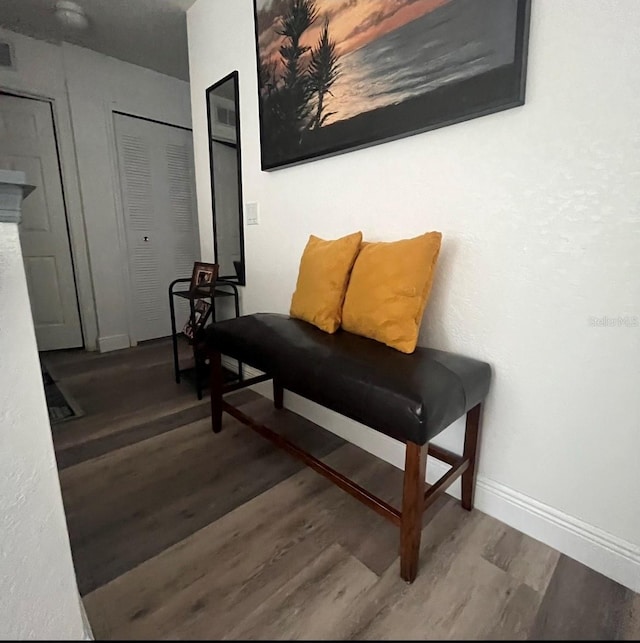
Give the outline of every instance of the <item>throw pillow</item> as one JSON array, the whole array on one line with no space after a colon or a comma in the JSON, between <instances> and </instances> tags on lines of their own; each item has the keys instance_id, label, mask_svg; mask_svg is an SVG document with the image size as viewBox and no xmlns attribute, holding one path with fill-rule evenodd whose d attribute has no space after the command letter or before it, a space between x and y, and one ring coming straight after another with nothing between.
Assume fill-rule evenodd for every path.
<instances>
[{"instance_id":1,"label":"throw pillow","mask_svg":"<svg viewBox=\"0 0 640 643\"><path fill-rule=\"evenodd\" d=\"M347 331L379 341L404 353L411 353L415 350L422 318L433 282L434 272L441 244L441 232L431 232L418 237L392 242L365 243L356 259L346 293L342 317L342 327Z\"/></svg>"},{"instance_id":2,"label":"throw pillow","mask_svg":"<svg viewBox=\"0 0 640 643\"><path fill-rule=\"evenodd\" d=\"M303 253L299 270L296 288L291 301L290 316L313 324L325 332L333 333L340 327L343 302L352 267L360 249L363 233L357 232L336 240L324 240L311 235Z\"/></svg>"}]
</instances>

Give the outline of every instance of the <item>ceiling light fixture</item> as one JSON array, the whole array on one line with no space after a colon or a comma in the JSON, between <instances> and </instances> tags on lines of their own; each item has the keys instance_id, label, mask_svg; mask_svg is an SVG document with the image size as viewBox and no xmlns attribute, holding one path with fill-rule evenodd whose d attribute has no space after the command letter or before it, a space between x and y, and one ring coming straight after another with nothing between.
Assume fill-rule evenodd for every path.
<instances>
[{"instance_id":1,"label":"ceiling light fixture","mask_svg":"<svg viewBox=\"0 0 640 643\"><path fill-rule=\"evenodd\" d=\"M57 0L54 9L56 17L65 27L76 30L83 30L88 27L89 22L83 8L77 3L70 0Z\"/></svg>"}]
</instances>

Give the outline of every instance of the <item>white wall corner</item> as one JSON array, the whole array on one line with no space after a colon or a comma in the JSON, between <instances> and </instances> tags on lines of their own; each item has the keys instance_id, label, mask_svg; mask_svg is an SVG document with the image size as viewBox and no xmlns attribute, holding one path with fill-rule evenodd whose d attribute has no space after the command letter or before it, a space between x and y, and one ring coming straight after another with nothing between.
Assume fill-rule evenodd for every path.
<instances>
[{"instance_id":1,"label":"white wall corner","mask_svg":"<svg viewBox=\"0 0 640 643\"><path fill-rule=\"evenodd\" d=\"M42 381L17 223L1 223L0 228L0 295L3 305L0 309L0 353L7 366L0 375L0 424L3 429L3 443L0 453L0 512L2 527L0 590L0 638L12 640L33 639L81 639L84 633L78 602L78 592L55 460L54 450ZM0 192L8 187L0 184Z\"/></svg>"}]
</instances>

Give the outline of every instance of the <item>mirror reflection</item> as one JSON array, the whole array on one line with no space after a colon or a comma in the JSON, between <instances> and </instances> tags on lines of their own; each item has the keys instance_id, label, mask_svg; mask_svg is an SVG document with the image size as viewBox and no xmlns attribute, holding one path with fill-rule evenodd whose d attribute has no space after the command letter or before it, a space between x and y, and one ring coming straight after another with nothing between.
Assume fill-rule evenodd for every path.
<instances>
[{"instance_id":1,"label":"mirror reflection","mask_svg":"<svg viewBox=\"0 0 640 643\"><path fill-rule=\"evenodd\" d=\"M241 168L238 86L238 72L235 71L210 87L206 92L209 130L209 140L214 232L214 245L216 261L219 265L219 278L233 281L245 285Z\"/></svg>"}]
</instances>

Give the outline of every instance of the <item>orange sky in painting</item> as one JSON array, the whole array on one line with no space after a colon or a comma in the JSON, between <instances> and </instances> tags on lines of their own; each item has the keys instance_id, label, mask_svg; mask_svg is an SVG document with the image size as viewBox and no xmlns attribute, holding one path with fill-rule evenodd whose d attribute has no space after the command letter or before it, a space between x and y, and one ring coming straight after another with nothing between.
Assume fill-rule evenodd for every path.
<instances>
[{"instance_id":1,"label":"orange sky in painting","mask_svg":"<svg viewBox=\"0 0 640 643\"><path fill-rule=\"evenodd\" d=\"M313 26L306 31L301 41L303 45L312 46L318 41L324 16L328 16L330 20L330 35L336 43L338 54L343 55L355 50L380 37L430 12L450 0L316 0L316 5L319 11L319 18ZM282 40L271 27L259 33L261 54L266 58L276 57ZM258 10L268 4L258 1Z\"/></svg>"}]
</instances>

